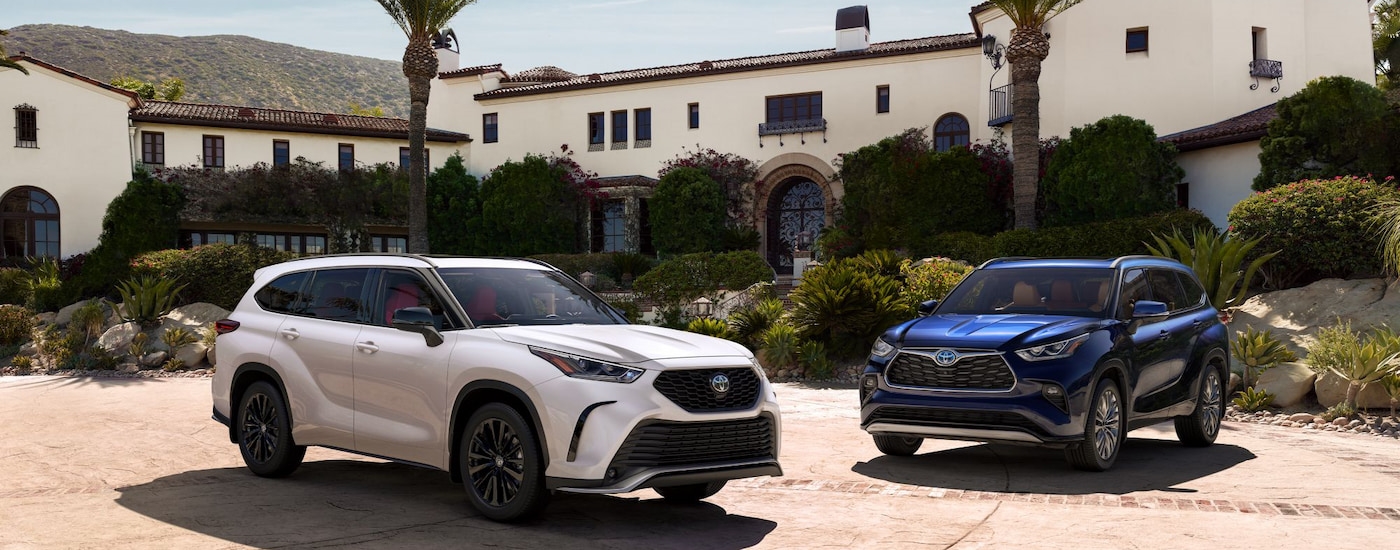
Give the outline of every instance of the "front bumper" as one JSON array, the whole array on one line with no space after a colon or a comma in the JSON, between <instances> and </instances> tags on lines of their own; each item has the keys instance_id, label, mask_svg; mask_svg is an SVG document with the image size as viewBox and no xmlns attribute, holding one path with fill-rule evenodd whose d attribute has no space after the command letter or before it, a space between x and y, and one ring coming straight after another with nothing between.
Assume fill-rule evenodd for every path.
<instances>
[{"instance_id":1,"label":"front bumper","mask_svg":"<svg viewBox=\"0 0 1400 550\"><path fill-rule=\"evenodd\" d=\"M867 373L867 377L878 377L878 382L873 390L864 393L861 411L861 428L872 434L911 436L986 442L998 442L1052 446L1061 446L1083 440L1085 396L1070 394L1065 403L1065 410L1045 397L1043 391L1049 382L1019 379L1012 391L994 392L943 391L929 389L892 388L879 373Z\"/></svg>"}]
</instances>

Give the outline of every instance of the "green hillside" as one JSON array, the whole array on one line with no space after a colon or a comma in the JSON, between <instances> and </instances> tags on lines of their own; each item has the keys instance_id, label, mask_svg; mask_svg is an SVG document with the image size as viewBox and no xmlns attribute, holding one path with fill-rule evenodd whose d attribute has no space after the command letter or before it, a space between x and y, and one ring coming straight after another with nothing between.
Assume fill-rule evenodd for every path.
<instances>
[{"instance_id":1,"label":"green hillside","mask_svg":"<svg viewBox=\"0 0 1400 550\"><path fill-rule=\"evenodd\" d=\"M10 54L23 53L105 82L123 74L152 82L173 76L181 78L188 84L184 101L317 111L346 112L351 102L366 106L382 106L388 116L406 117L408 112L407 84L398 62L327 52L233 35L181 37L72 26L43 24L13 27L5 43Z\"/></svg>"}]
</instances>

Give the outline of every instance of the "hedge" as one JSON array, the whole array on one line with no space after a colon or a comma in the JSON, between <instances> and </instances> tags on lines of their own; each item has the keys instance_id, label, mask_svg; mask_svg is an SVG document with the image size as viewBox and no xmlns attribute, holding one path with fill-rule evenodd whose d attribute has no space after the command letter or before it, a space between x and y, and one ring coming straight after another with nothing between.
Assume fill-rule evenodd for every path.
<instances>
[{"instance_id":1,"label":"hedge","mask_svg":"<svg viewBox=\"0 0 1400 550\"><path fill-rule=\"evenodd\" d=\"M663 262L636 280L634 290L645 299L672 306L686 304L702 296L712 294L722 288L730 290L744 290L756 283L774 281L774 271L762 257L750 250L718 254L707 252L686 255Z\"/></svg>"},{"instance_id":2,"label":"hedge","mask_svg":"<svg viewBox=\"0 0 1400 550\"><path fill-rule=\"evenodd\" d=\"M253 283L253 273L259 268L297 258L294 253L274 250L247 244L211 244L186 250L176 249L157 251L140 255L131 261L133 276L149 275L173 280L179 284L187 285L182 293L183 303L208 302L231 311Z\"/></svg>"},{"instance_id":3,"label":"hedge","mask_svg":"<svg viewBox=\"0 0 1400 550\"><path fill-rule=\"evenodd\" d=\"M1008 231L989 237L966 232L936 235L924 240L914 251L916 256L941 256L977 264L992 258L1015 256L1038 257L1114 257L1148 253L1147 246L1152 234L1170 234L1174 227L1187 234L1195 228L1211 228L1214 224L1205 216L1196 210L1175 210L1170 212L1138 218L1129 218L1076 226Z\"/></svg>"}]
</instances>

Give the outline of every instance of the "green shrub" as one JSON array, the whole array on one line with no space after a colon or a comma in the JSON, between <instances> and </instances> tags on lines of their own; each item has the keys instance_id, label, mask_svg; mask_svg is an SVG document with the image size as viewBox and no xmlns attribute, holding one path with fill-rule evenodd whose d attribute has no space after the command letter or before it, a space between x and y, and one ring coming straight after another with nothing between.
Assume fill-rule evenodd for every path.
<instances>
[{"instance_id":1,"label":"green shrub","mask_svg":"<svg viewBox=\"0 0 1400 550\"><path fill-rule=\"evenodd\" d=\"M80 335L69 331L59 331L56 326L48 325L40 336L39 351L40 355L59 368L73 368L68 365L70 360L82 350L84 342Z\"/></svg>"},{"instance_id":2,"label":"green shrub","mask_svg":"<svg viewBox=\"0 0 1400 550\"><path fill-rule=\"evenodd\" d=\"M1235 406L1246 412L1255 412L1271 406L1276 396L1266 391L1258 390L1251 387L1247 387L1238 393L1232 401Z\"/></svg>"},{"instance_id":3,"label":"green shrub","mask_svg":"<svg viewBox=\"0 0 1400 550\"><path fill-rule=\"evenodd\" d=\"M763 332L761 355L765 364L774 369L783 369L793 367L797 362L800 344L800 337L795 327L785 323L780 323L771 326Z\"/></svg>"},{"instance_id":4,"label":"green shrub","mask_svg":"<svg viewBox=\"0 0 1400 550\"><path fill-rule=\"evenodd\" d=\"M808 378L818 380L830 379L835 372L835 363L828 356L824 345L817 341L807 341L800 346L798 352L798 361Z\"/></svg>"},{"instance_id":5,"label":"green shrub","mask_svg":"<svg viewBox=\"0 0 1400 550\"><path fill-rule=\"evenodd\" d=\"M1113 257L1146 253L1153 234L1170 233L1175 230L1190 231L1196 228L1212 228L1212 222L1196 210L1174 210L1169 212L1138 218L1129 218L1069 227L1057 227L1034 230L1023 229L1003 232L992 238L992 247L998 257L1022 256L1037 257Z\"/></svg>"},{"instance_id":6,"label":"green shrub","mask_svg":"<svg viewBox=\"0 0 1400 550\"><path fill-rule=\"evenodd\" d=\"M172 356L163 363L161 369L167 372L172 372L180 370L186 367L183 361Z\"/></svg>"},{"instance_id":7,"label":"green shrub","mask_svg":"<svg viewBox=\"0 0 1400 550\"><path fill-rule=\"evenodd\" d=\"M1267 135L1261 139L1260 170L1253 183L1254 190L1263 191L1285 183L1307 179L1332 178L1337 176L1400 175L1400 149L1397 145L1400 116L1388 105L1383 93L1371 84L1343 76L1315 79L1302 90L1278 102L1277 117L1269 123Z\"/></svg>"},{"instance_id":8,"label":"green shrub","mask_svg":"<svg viewBox=\"0 0 1400 550\"><path fill-rule=\"evenodd\" d=\"M1340 322L1336 325L1319 331L1316 342L1309 348L1308 360L1315 370L1329 372L1347 383L1347 390L1343 404L1354 410L1357 404L1356 397L1364 387L1400 370L1400 362L1395 357L1400 351L1400 336L1387 327L1381 327L1365 334L1352 332L1349 322Z\"/></svg>"},{"instance_id":9,"label":"green shrub","mask_svg":"<svg viewBox=\"0 0 1400 550\"><path fill-rule=\"evenodd\" d=\"M482 216L482 242L486 243L485 254L512 256L576 252L585 249L583 222L587 220L587 196L573 183L569 169L560 164L561 159L528 154L523 161L509 161L495 168L481 183Z\"/></svg>"},{"instance_id":10,"label":"green shrub","mask_svg":"<svg viewBox=\"0 0 1400 550\"><path fill-rule=\"evenodd\" d=\"M1314 336L1313 342L1308 345L1306 361L1310 368L1319 374L1327 372L1333 367L1338 367L1348 361L1353 349L1360 346L1359 342L1362 336L1359 332L1353 331L1349 321L1344 321L1339 318L1336 324L1319 329Z\"/></svg>"},{"instance_id":11,"label":"green shrub","mask_svg":"<svg viewBox=\"0 0 1400 550\"><path fill-rule=\"evenodd\" d=\"M703 172L721 187L725 201L726 220L733 227L744 227L752 222L754 215L754 196L756 188L754 184L758 177L758 165L753 161L732 153L722 153L713 149L702 149L697 147L694 151L686 148L673 159L664 162L657 178L664 179L671 171L684 168L697 169ZM757 249L756 241L753 246L745 248L725 248L726 251Z\"/></svg>"},{"instance_id":12,"label":"green shrub","mask_svg":"<svg viewBox=\"0 0 1400 550\"><path fill-rule=\"evenodd\" d=\"M16 356L11 359L11 366L15 367L21 374L26 374L32 371L34 367L34 362L32 357L20 355L21 356Z\"/></svg>"},{"instance_id":13,"label":"green shrub","mask_svg":"<svg viewBox=\"0 0 1400 550\"><path fill-rule=\"evenodd\" d=\"M185 328L176 326L177 327L170 327L161 334L161 341L168 348L170 357L175 357L184 346L198 342L199 338Z\"/></svg>"},{"instance_id":14,"label":"green shrub","mask_svg":"<svg viewBox=\"0 0 1400 550\"><path fill-rule=\"evenodd\" d=\"M471 255L484 254L484 245L479 241L482 231L482 208L479 181L469 173L461 156L455 153L446 160L443 166L432 172L427 178L428 221L427 226L430 250L437 254Z\"/></svg>"},{"instance_id":15,"label":"green shrub","mask_svg":"<svg viewBox=\"0 0 1400 550\"><path fill-rule=\"evenodd\" d=\"M803 338L822 342L839 357L852 357L868 348L875 338L889 327L912 316L912 309L901 299L899 282L894 278L865 270L857 260L842 260L805 272L801 282L789 296L794 306L790 318L800 330Z\"/></svg>"},{"instance_id":16,"label":"green shrub","mask_svg":"<svg viewBox=\"0 0 1400 550\"><path fill-rule=\"evenodd\" d=\"M69 354L59 365L59 369L88 370L115 370L118 364L118 358L100 346L94 346L83 349L80 344L78 351Z\"/></svg>"},{"instance_id":17,"label":"green shrub","mask_svg":"<svg viewBox=\"0 0 1400 550\"><path fill-rule=\"evenodd\" d=\"M853 233L849 226L842 224L824 228L817 239L815 245L817 255L823 262L852 257L859 254L862 249L862 244Z\"/></svg>"},{"instance_id":18,"label":"green shrub","mask_svg":"<svg viewBox=\"0 0 1400 550\"><path fill-rule=\"evenodd\" d=\"M1331 422L1337 418L1351 418L1357 414L1357 410L1355 406L1343 402L1332 406L1319 415L1327 422Z\"/></svg>"},{"instance_id":19,"label":"green shrub","mask_svg":"<svg viewBox=\"0 0 1400 550\"><path fill-rule=\"evenodd\" d=\"M761 256L751 251L738 251L718 254L706 252L686 255L665 261L636 279L633 288L641 297L664 305L681 306L701 297L714 294L718 289L742 290L761 282L771 282L774 277L773 270Z\"/></svg>"},{"instance_id":20,"label":"green shrub","mask_svg":"<svg viewBox=\"0 0 1400 550\"><path fill-rule=\"evenodd\" d=\"M1185 174L1176 162L1177 151L1174 145L1159 141L1152 126L1144 121L1121 115L1103 118L1094 124L1072 128L1070 138L1061 142L1048 166L1040 188L1046 204L1045 227L1071 226L1103 221L1144 216L1174 208L1176 187Z\"/></svg>"},{"instance_id":21,"label":"green shrub","mask_svg":"<svg viewBox=\"0 0 1400 550\"><path fill-rule=\"evenodd\" d=\"M1387 375L1378 382L1386 393L1389 399L1390 409L1390 414L1392 418L1397 418L1397 407L1400 407L1400 372L1394 372Z\"/></svg>"},{"instance_id":22,"label":"green shrub","mask_svg":"<svg viewBox=\"0 0 1400 550\"><path fill-rule=\"evenodd\" d=\"M721 250L726 252L731 251L758 250L761 240L761 235L756 229L746 226L744 227L725 227L721 233Z\"/></svg>"},{"instance_id":23,"label":"green shrub","mask_svg":"<svg viewBox=\"0 0 1400 550\"><path fill-rule=\"evenodd\" d=\"M107 317L107 311L100 300L90 300L74 311L68 328L85 336L85 343L101 336Z\"/></svg>"},{"instance_id":24,"label":"green shrub","mask_svg":"<svg viewBox=\"0 0 1400 550\"><path fill-rule=\"evenodd\" d=\"M735 336L730 330L728 324L723 320L711 318L698 318L693 320L687 325L686 330L690 332L701 334L718 338L732 340Z\"/></svg>"},{"instance_id":25,"label":"green shrub","mask_svg":"<svg viewBox=\"0 0 1400 550\"><path fill-rule=\"evenodd\" d=\"M1262 270L1274 286L1280 288L1304 285L1325 278L1348 278L1381 272L1380 238L1372 231L1375 208L1383 201L1397 197L1396 191L1363 178L1342 177L1337 179L1303 181L1281 186L1250 196L1234 206L1229 215L1231 233L1242 239L1260 239L1259 251L1281 251Z\"/></svg>"},{"instance_id":26,"label":"green shrub","mask_svg":"<svg viewBox=\"0 0 1400 550\"><path fill-rule=\"evenodd\" d=\"M970 232L964 232L943 233L932 235L917 241L911 248L911 257L943 257L966 262L973 265L979 265L988 260L998 256L993 245L992 237Z\"/></svg>"},{"instance_id":27,"label":"green shrub","mask_svg":"<svg viewBox=\"0 0 1400 550\"><path fill-rule=\"evenodd\" d=\"M863 271L888 277L898 277L901 273L903 264L906 260L905 256L896 251L881 249L868 250L852 259L856 266Z\"/></svg>"},{"instance_id":28,"label":"green shrub","mask_svg":"<svg viewBox=\"0 0 1400 550\"><path fill-rule=\"evenodd\" d=\"M131 259L142 253L176 247L178 243L181 211L187 202L182 184L162 182L143 171L137 171L122 193L109 203L102 221L102 229L97 246L89 252L82 272L77 275L72 285L76 296L104 295L119 281L128 277ZM286 194L277 194L278 199Z\"/></svg>"},{"instance_id":29,"label":"green shrub","mask_svg":"<svg viewBox=\"0 0 1400 550\"><path fill-rule=\"evenodd\" d=\"M32 339L32 331L35 325L33 311L18 305L7 304L0 306L0 346L13 346L25 343Z\"/></svg>"},{"instance_id":30,"label":"green shrub","mask_svg":"<svg viewBox=\"0 0 1400 550\"><path fill-rule=\"evenodd\" d=\"M617 299L608 301L610 305L617 309L622 313L629 323L637 323L641 321L642 313L640 306L634 300L626 299Z\"/></svg>"},{"instance_id":31,"label":"green shrub","mask_svg":"<svg viewBox=\"0 0 1400 550\"><path fill-rule=\"evenodd\" d=\"M664 255L689 254L722 249L725 224L725 198L722 188L702 170L695 168L676 168L666 173L659 182L650 203L652 222L652 239L655 250Z\"/></svg>"},{"instance_id":32,"label":"green shrub","mask_svg":"<svg viewBox=\"0 0 1400 550\"><path fill-rule=\"evenodd\" d=\"M31 275L27 285L27 290L29 297L29 306L36 311L55 311L69 304L72 300L72 293L65 287L60 266L57 259L46 257L34 260L31 270Z\"/></svg>"},{"instance_id":33,"label":"green shrub","mask_svg":"<svg viewBox=\"0 0 1400 550\"><path fill-rule=\"evenodd\" d=\"M975 269L965 263L945 258L933 258L916 266L911 260L905 260L900 267L900 273L904 281L904 285L901 294L908 308L913 311L923 302L930 300L942 300L965 277Z\"/></svg>"},{"instance_id":34,"label":"green shrub","mask_svg":"<svg viewBox=\"0 0 1400 550\"><path fill-rule=\"evenodd\" d=\"M577 279L586 271L600 277L606 277L615 281L622 282L624 287L629 287L627 275L630 274L633 279L651 270L656 264L655 259L641 254L621 253L591 253L587 254L544 254L532 256L551 265Z\"/></svg>"},{"instance_id":35,"label":"green shrub","mask_svg":"<svg viewBox=\"0 0 1400 550\"><path fill-rule=\"evenodd\" d=\"M169 279L185 287L182 295L188 303L203 302L211 303L231 311L253 283L253 273L259 268L295 259L296 254L247 244L210 244L186 250L167 250L143 254L132 261L133 275Z\"/></svg>"},{"instance_id":36,"label":"green shrub","mask_svg":"<svg viewBox=\"0 0 1400 550\"><path fill-rule=\"evenodd\" d=\"M758 302L751 307L738 310L730 313L728 321L736 340L748 346L752 349L756 349L762 346L761 338L767 329L780 321L784 313L784 305L781 300L770 298Z\"/></svg>"},{"instance_id":37,"label":"green shrub","mask_svg":"<svg viewBox=\"0 0 1400 550\"><path fill-rule=\"evenodd\" d=\"M148 351L147 347L149 342L149 335L145 332L138 332L133 338L128 347L128 354L139 361L146 355Z\"/></svg>"},{"instance_id":38,"label":"green shrub","mask_svg":"<svg viewBox=\"0 0 1400 550\"><path fill-rule=\"evenodd\" d=\"M30 275L27 271L17 268L0 268L0 304L25 305L29 299L29 285Z\"/></svg>"},{"instance_id":39,"label":"green shrub","mask_svg":"<svg viewBox=\"0 0 1400 550\"><path fill-rule=\"evenodd\" d=\"M1298 357L1277 339L1271 331L1257 331L1250 327L1246 327L1246 331L1237 332L1235 338L1229 343L1232 353L1243 369L1242 383L1247 388L1251 386L1254 375L1282 362L1295 361Z\"/></svg>"},{"instance_id":40,"label":"green shrub","mask_svg":"<svg viewBox=\"0 0 1400 550\"><path fill-rule=\"evenodd\" d=\"M156 325L164 315L176 307L180 292L184 289L184 285L176 285L173 280L146 276L121 282L116 289L122 300L121 308L116 308L124 321L138 323L148 328Z\"/></svg>"}]
</instances>

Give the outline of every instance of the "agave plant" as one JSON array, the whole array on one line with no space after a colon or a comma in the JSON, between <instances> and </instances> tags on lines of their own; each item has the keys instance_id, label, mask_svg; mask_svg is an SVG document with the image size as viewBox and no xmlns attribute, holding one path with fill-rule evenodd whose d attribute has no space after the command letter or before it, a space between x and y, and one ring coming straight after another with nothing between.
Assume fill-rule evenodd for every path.
<instances>
[{"instance_id":1,"label":"agave plant","mask_svg":"<svg viewBox=\"0 0 1400 550\"><path fill-rule=\"evenodd\" d=\"M912 316L911 308L900 296L901 285L893 278L877 274L871 274L846 261L840 261L805 273L801 284L790 295L794 307L790 317L794 324L802 328L802 337L826 342L830 350L840 356L850 356L861 351L887 328Z\"/></svg>"},{"instance_id":2,"label":"agave plant","mask_svg":"<svg viewBox=\"0 0 1400 550\"><path fill-rule=\"evenodd\" d=\"M1253 412L1258 411L1270 406L1274 400L1275 396L1269 392L1247 387L1242 391L1238 392L1236 397L1231 401L1236 407L1247 412Z\"/></svg>"},{"instance_id":3,"label":"agave plant","mask_svg":"<svg viewBox=\"0 0 1400 550\"><path fill-rule=\"evenodd\" d=\"M733 339L733 334L730 330L728 324L722 320L702 317L694 319L687 325L686 330L691 332L724 339Z\"/></svg>"},{"instance_id":4,"label":"agave plant","mask_svg":"<svg viewBox=\"0 0 1400 550\"><path fill-rule=\"evenodd\" d=\"M1392 372L1384 377L1379 381L1389 398L1390 412L1392 418L1399 418L1396 413L1398 404L1400 406L1400 373L1396 372Z\"/></svg>"},{"instance_id":5,"label":"agave plant","mask_svg":"<svg viewBox=\"0 0 1400 550\"><path fill-rule=\"evenodd\" d=\"M1292 351L1288 349L1275 337L1271 331L1257 331L1247 326L1245 331L1237 332L1234 340L1229 343L1233 355L1243 366L1243 386L1247 388L1251 386L1252 375L1283 362L1294 361L1298 358Z\"/></svg>"},{"instance_id":6,"label":"agave plant","mask_svg":"<svg viewBox=\"0 0 1400 550\"><path fill-rule=\"evenodd\" d=\"M1353 409L1357 408L1357 396L1366 386L1400 370L1400 355L1389 351L1386 342L1379 338L1369 337L1349 352L1345 361L1327 366L1330 371L1349 383L1343 404Z\"/></svg>"},{"instance_id":7,"label":"agave plant","mask_svg":"<svg viewBox=\"0 0 1400 550\"><path fill-rule=\"evenodd\" d=\"M798 358L800 343L797 331L793 326L779 323L769 327L762 335L762 357L767 364L774 368L781 369L793 366Z\"/></svg>"},{"instance_id":8,"label":"agave plant","mask_svg":"<svg viewBox=\"0 0 1400 550\"><path fill-rule=\"evenodd\" d=\"M175 307L179 294L187 285L176 286L171 280L146 276L128 280L119 284L117 291L123 301L120 309L123 320L130 322L137 322L146 327L154 326L162 317Z\"/></svg>"},{"instance_id":9,"label":"agave plant","mask_svg":"<svg viewBox=\"0 0 1400 550\"><path fill-rule=\"evenodd\" d=\"M128 354L138 360L146 355L147 347L149 340L148 334L144 332L138 332L133 338L128 347Z\"/></svg>"},{"instance_id":10,"label":"agave plant","mask_svg":"<svg viewBox=\"0 0 1400 550\"><path fill-rule=\"evenodd\" d=\"M820 380L830 378L835 371L835 364L828 356L824 345L817 341L809 341L802 344L798 350L798 356L799 362L804 369L807 377Z\"/></svg>"},{"instance_id":11,"label":"agave plant","mask_svg":"<svg viewBox=\"0 0 1400 550\"><path fill-rule=\"evenodd\" d=\"M85 345L91 343L92 339L100 337L106 320L106 316L101 302L97 300L91 300L79 308L73 313L70 325L72 329L79 332L85 336Z\"/></svg>"},{"instance_id":12,"label":"agave plant","mask_svg":"<svg viewBox=\"0 0 1400 550\"><path fill-rule=\"evenodd\" d=\"M732 332L737 340L753 348L761 347L761 337L768 328L780 320L784 312L784 306L782 301L775 299L766 299L749 308L742 309L730 313L728 320Z\"/></svg>"},{"instance_id":13,"label":"agave plant","mask_svg":"<svg viewBox=\"0 0 1400 550\"><path fill-rule=\"evenodd\" d=\"M891 250L880 249L866 251L851 260L868 272L891 277L900 275L902 263L905 259L900 253Z\"/></svg>"},{"instance_id":14,"label":"agave plant","mask_svg":"<svg viewBox=\"0 0 1400 550\"><path fill-rule=\"evenodd\" d=\"M185 328L176 326L168 329L161 335L161 340L169 349L170 356L173 357L178 354L179 350L185 346L194 343L198 341L198 337Z\"/></svg>"},{"instance_id":15,"label":"agave plant","mask_svg":"<svg viewBox=\"0 0 1400 550\"><path fill-rule=\"evenodd\" d=\"M1167 237L1152 235L1157 246L1147 245L1153 255L1177 260L1191 268L1202 284L1212 304L1227 320L1231 309L1243 303L1247 295L1250 283L1261 266L1280 252L1276 251L1260 255L1242 269L1245 261L1262 239L1232 239L1228 235L1218 234L1211 230L1196 229L1190 242L1178 231Z\"/></svg>"}]
</instances>

